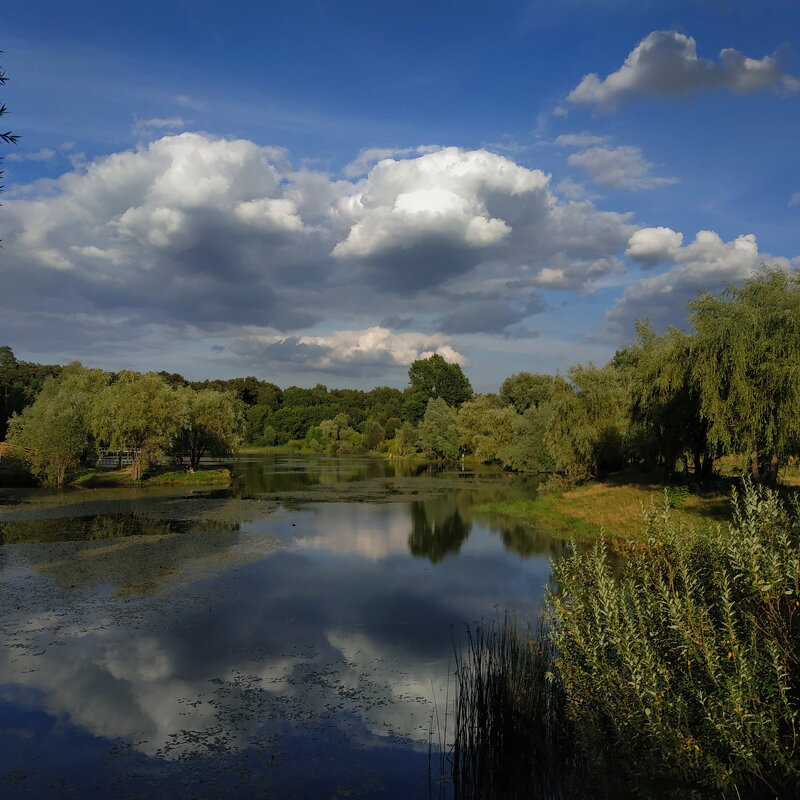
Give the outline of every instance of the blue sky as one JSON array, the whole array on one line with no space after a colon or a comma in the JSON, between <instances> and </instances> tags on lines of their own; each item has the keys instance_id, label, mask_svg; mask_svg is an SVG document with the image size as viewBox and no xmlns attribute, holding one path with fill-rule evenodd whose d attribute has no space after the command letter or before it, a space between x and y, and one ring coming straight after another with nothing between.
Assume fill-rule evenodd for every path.
<instances>
[{"instance_id":1,"label":"blue sky","mask_svg":"<svg viewBox=\"0 0 800 800\"><path fill-rule=\"evenodd\" d=\"M647 315L659 326L685 323L685 301L702 289L717 291L767 265L799 267L800 174L796 132L800 121L800 6L795 2L477 2L297 2L276 4L185 2L29 2L5 14L2 64L10 80L0 96L10 109L4 121L23 138L5 151L6 189L0 214L0 339L24 359L180 371L192 377L255 374L283 385L403 385L409 360L434 351L461 362L479 390L493 390L505 376L522 370L553 371L580 361L603 361L633 335L633 319Z\"/></svg>"}]
</instances>

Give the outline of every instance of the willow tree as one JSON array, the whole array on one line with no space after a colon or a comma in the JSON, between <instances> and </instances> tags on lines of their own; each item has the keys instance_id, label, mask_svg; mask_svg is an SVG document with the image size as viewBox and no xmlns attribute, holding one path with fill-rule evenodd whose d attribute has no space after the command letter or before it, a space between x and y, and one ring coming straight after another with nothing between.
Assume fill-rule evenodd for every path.
<instances>
[{"instance_id":1,"label":"willow tree","mask_svg":"<svg viewBox=\"0 0 800 800\"><path fill-rule=\"evenodd\" d=\"M419 445L422 450L434 456L440 461L448 459L455 459L459 454L459 440L456 411L448 406L442 398L435 397L429 400L421 423L418 429Z\"/></svg>"},{"instance_id":2,"label":"willow tree","mask_svg":"<svg viewBox=\"0 0 800 800\"><path fill-rule=\"evenodd\" d=\"M23 410L21 414L12 416L9 422L8 442L16 447L33 472L46 483L59 486L63 485L72 469L86 453L91 443L91 414L94 396L107 384L108 376L99 370L89 370L76 363L65 368L60 377L48 379L34 402Z\"/></svg>"},{"instance_id":3,"label":"willow tree","mask_svg":"<svg viewBox=\"0 0 800 800\"><path fill-rule=\"evenodd\" d=\"M692 352L694 378L700 391L702 413L709 425L708 437L711 443L726 450L748 454L751 476L759 482L776 482L779 469L787 457L800 453L800 273L773 269L746 281L742 287L730 287L719 295L704 294L690 303L690 317L696 331Z\"/></svg>"},{"instance_id":4,"label":"willow tree","mask_svg":"<svg viewBox=\"0 0 800 800\"><path fill-rule=\"evenodd\" d=\"M217 456L227 456L237 450L241 443L241 438L244 427L244 417L239 400L230 393L207 389L196 391L190 388L178 389L183 395L186 413L182 427L175 442L175 449L188 453L192 468L197 468L202 457L206 455Z\"/></svg>"},{"instance_id":5,"label":"willow tree","mask_svg":"<svg viewBox=\"0 0 800 800\"><path fill-rule=\"evenodd\" d=\"M662 335L655 334L646 321L637 324L638 344L617 353L614 359L627 360L632 395L631 420L643 428L639 443L640 452L647 458L660 461L666 474L670 475L679 456L687 451L693 456L695 476L708 475L712 472L715 453L708 440L708 422L701 413L700 391L693 377L693 338L683 331L670 326Z\"/></svg>"},{"instance_id":6,"label":"willow tree","mask_svg":"<svg viewBox=\"0 0 800 800\"><path fill-rule=\"evenodd\" d=\"M156 460L174 441L187 417L187 410L184 393L171 387L156 373L141 374L130 371L122 371L115 382L100 392L95 400L92 417L92 428L97 439L114 449L133 451L132 478L139 481L149 464Z\"/></svg>"},{"instance_id":7,"label":"willow tree","mask_svg":"<svg viewBox=\"0 0 800 800\"><path fill-rule=\"evenodd\" d=\"M560 378L554 386L551 421L545 439L557 471L572 480L581 480L590 476L597 477L624 466L627 462L630 425L630 390L626 382L624 372L612 364L600 368L590 365L575 365L568 370L568 381Z\"/></svg>"}]
</instances>

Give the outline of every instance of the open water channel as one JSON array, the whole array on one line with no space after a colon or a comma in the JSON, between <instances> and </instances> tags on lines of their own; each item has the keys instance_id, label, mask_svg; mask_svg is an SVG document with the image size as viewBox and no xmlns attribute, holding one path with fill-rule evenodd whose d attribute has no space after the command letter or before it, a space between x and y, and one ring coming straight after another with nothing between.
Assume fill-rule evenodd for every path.
<instances>
[{"instance_id":1,"label":"open water channel","mask_svg":"<svg viewBox=\"0 0 800 800\"><path fill-rule=\"evenodd\" d=\"M206 491L174 487L122 490L0 490L0 798L20 798L329 798L362 797L395 800L451 797L442 763L452 735L453 640L470 621L496 619L508 611L535 617L549 576L548 558L563 552L563 541L475 510L485 502L530 498L536 489L524 479L493 470L437 472L424 465L380 460L253 456L236 461L231 489Z\"/></svg>"}]
</instances>

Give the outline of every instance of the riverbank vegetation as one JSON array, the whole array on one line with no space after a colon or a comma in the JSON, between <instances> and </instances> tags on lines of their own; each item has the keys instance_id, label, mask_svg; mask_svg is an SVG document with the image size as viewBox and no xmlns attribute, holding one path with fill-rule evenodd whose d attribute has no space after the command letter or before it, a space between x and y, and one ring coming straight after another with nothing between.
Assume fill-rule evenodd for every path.
<instances>
[{"instance_id":1,"label":"riverbank vegetation","mask_svg":"<svg viewBox=\"0 0 800 800\"><path fill-rule=\"evenodd\" d=\"M182 454L196 467L202 456L230 453L242 443L331 456L381 453L394 457L421 456L440 461L467 458L544 476L550 489L567 489L632 468L659 475L659 483L709 484L723 458L730 474L749 473L754 481L776 485L800 454L800 276L773 269L717 295L702 294L689 304L692 334L671 327L659 335L642 321L635 342L619 349L606 365L577 364L558 376L521 372L506 379L495 393L476 395L461 367L437 355L411 363L407 388L378 387L370 390L280 387L255 378L194 382L171 373L105 373L75 365L56 369L17 362L8 347L0 353L0 385L8 442L15 444L34 472L49 482L61 484L76 463L86 463L94 447L132 450L134 479L160 456Z\"/></svg>"},{"instance_id":2,"label":"riverbank vegetation","mask_svg":"<svg viewBox=\"0 0 800 800\"><path fill-rule=\"evenodd\" d=\"M590 785L594 796L791 798L800 792L800 580L800 506L783 502L775 491L746 482L733 499L732 523L696 531L677 522L668 503L648 513L644 540L630 544L620 565L601 540L590 551L575 549L554 563L545 628L528 632L512 626L472 636L458 670L457 737L454 772L458 797L580 797ZM508 781L511 774L514 786L500 795L486 790ZM498 753L519 754L515 764ZM513 738L511 750L496 748Z\"/></svg>"}]
</instances>

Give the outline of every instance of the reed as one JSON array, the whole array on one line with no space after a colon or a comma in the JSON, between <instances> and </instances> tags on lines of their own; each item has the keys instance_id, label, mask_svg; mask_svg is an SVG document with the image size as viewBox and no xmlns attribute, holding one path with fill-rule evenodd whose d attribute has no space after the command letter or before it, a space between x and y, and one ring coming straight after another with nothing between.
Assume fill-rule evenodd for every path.
<instances>
[{"instance_id":1,"label":"reed","mask_svg":"<svg viewBox=\"0 0 800 800\"><path fill-rule=\"evenodd\" d=\"M566 712L567 699L555 672L555 651L541 620L535 629L521 629L513 618L505 618L502 622L467 626L463 640L455 642L456 662L455 738L451 766L455 798L459 800L539 798L557 800L566 796L564 790L589 788L591 775L588 763L575 746L576 736L572 722Z\"/></svg>"}]
</instances>

